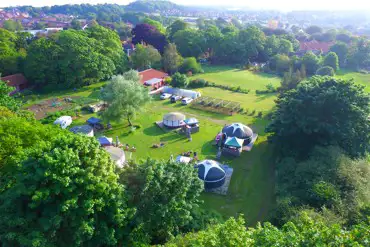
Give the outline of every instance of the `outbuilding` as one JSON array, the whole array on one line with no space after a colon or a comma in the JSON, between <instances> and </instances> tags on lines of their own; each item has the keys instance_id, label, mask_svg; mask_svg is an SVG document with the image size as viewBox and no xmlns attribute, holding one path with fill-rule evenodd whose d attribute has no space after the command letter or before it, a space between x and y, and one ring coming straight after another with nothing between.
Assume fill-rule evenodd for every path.
<instances>
[{"instance_id":1,"label":"outbuilding","mask_svg":"<svg viewBox=\"0 0 370 247\"><path fill-rule=\"evenodd\" d=\"M172 112L165 115L164 114L163 121L163 125L169 128L178 128L184 125L185 125L184 119L185 121L185 115L181 113L177 112Z\"/></svg>"},{"instance_id":2,"label":"outbuilding","mask_svg":"<svg viewBox=\"0 0 370 247\"><path fill-rule=\"evenodd\" d=\"M213 160L204 160L200 162L194 167L198 169L198 176L203 182L204 180L204 185L205 189L212 189L221 187L225 182L226 174L224 170L223 170L218 162Z\"/></svg>"}]
</instances>

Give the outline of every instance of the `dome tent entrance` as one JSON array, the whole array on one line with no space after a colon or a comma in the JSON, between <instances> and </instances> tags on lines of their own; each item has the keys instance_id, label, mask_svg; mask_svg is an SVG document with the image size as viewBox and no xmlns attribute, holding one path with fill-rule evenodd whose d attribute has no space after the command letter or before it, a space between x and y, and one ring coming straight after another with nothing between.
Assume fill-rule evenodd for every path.
<instances>
[{"instance_id":1,"label":"dome tent entrance","mask_svg":"<svg viewBox=\"0 0 370 247\"><path fill-rule=\"evenodd\" d=\"M202 180L204 181L204 185L206 189L209 189L221 187L225 182L226 175L225 171L221 168L219 163L215 161L211 160L203 160L195 166L198 170L198 177Z\"/></svg>"},{"instance_id":2,"label":"dome tent entrance","mask_svg":"<svg viewBox=\"0 0 370 247\"><path fill-rule=\"evenodd\" d=\"M184 125L185 115L181 113L177 112L173 112L166 114L163 118L163 124L167 127L172 128L176 128L180 127Z\"/></svg>"},{"instance_id":3,"label":"dome tent entrance","mask_svg":"<svg viewBox=\"0 0 370 247\"><path fill-rule=\"evenodd\" d=\"M253 132L252 129L247 126L240 123L233 123L233 124L226 126L222 129L223 136L224 134L226 138L236 137L235 138L241 139L244 141L244 145L245 145L249 144L252 140L253 136Z\"/></svg>"}]
</instances>

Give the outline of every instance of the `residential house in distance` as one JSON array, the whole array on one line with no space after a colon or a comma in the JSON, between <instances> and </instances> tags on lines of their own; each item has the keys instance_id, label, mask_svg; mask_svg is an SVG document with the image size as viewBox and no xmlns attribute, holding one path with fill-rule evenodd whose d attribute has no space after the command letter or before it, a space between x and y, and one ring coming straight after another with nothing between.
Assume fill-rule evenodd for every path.
<instances>
[{"instance_id":1,"label":"residential house in distance","mask_svg":"<svg viewBox=\"0 0 370 247\"><path fill-rule=\"evenodd\" d=\"M14 94L23 90L27 88L28 86L28 82L24 75L20 73L16 74L10 75L9 76L1 77L1 80L7 83L7 85L15 88L15 90L10 93L10 95Z\"/></svg>"},{"instance_id":2,"label":"residential house in distance","mask_svg":"<svg viewBox=\"0 0 370 247\"><path fill-rule=\"evenodd\" d=\"M324 54L329 52L330 48L334 43L335 42L321 42L314 40L310 41L301 41L300 44L300 48L299 53L302 53L302 55L309 51L311 51L316 54L321 53L323 53Z\"/></svg>"},{"instance_id":3,"label":"residential house in distance","mask_svg":"<svg viewBox=\"0 0 370 247\"><path fill-rule=\"evenodd\" d=\"M167 73L157 70L153 69L149 69L139 72L140 77L141 79L141 83L146 86L151 87L151 90L156 90L160 88L164 85L164 79L169 76L168 75Z\"/></svg>"}]
</instances>

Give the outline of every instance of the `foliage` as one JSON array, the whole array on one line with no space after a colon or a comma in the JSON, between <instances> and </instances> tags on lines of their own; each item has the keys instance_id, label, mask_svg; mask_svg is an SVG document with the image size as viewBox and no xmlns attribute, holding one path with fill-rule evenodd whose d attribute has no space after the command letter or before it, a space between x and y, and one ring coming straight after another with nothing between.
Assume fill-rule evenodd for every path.
<instances>
[{"instance_id":1,"label":"foliage","mask_svg":"<svg viewBox=\"0 0 370 247\"><path fill-rule=\"evenodd\" d=\"M177 162L173 162L157 161L148 159L140 164L126 167L121 176L121 180L125 185L127 189L129 197L129 205L136 206L136 212L133 219L133 228L131 238L131 242L141 242L148 244L147 239L152 243L163 243L172 236L182 233L184 228L193 220L192 214L198 207L200 194L203 188L203 184L198 178L196 170L191 166L185 166ZM148 236L143 238L137 238L138 232L140 236Z\"/></svg>"},{"instance_id":2,"label":"foliage","mask_svg":"<svg viewBox=\"0 0 370 247\"><path fill-rule=\"evenodd\" d=\"M269 65L269 67L270 69L277 72L277 73L282 75L283 74L288 71L291 67L291 62L290 58L286 55L285 55L278 54L271 58Z\"/></svg>"},{"instance_id":3,"label":"foliage","mask_svg":"<svg viewBox=\"0 0 370 247\"><path fill-rule=\"evenodd\" d=\"M339 69L339 60L337 54L333 52L329 52L325 57L323 62L323 66L329 66L333 68L335 72L336 71Z\"/></svg>"},{"instance_id":4,"label":"foliage","mask_svg":"<svg viewBox=\"0 0 370 247\"><path fill-rule=\"evenodd\" d=\"M169 40L173 41L174 35L179 31L187 29L189 25L185 22L182 20L176 20L167 28L167 32L169 39Z\"/></svg>"},{"instance_id":5,"label":"foliage","mask_svg":"<svg viewBox=\"0 0 370 247\"><path fill-rule=\"evenodd\" d=\"M11 110L12 111L16 111L20 108L21 104L14 98L8 95L15 89L13 87L9 87L6 83L0 80L0 106L5 107Z\"/></svg>"},{"instance_id":6,"label":"foliage","mask_svg":"<svg viewBox=\"0 0 370 247\"><path fill-rule=\"evenodd\" d=\"M345 43L341 42L337 42L337 43L330 47L330 52L332 52L336 53L338 57L340 67L345 65L347 60L347 56L349 51L348 47Z\"/></svg>"},{"instance_id":7,"label":"foliage","mask_svg":"<svg viewBox=\"0 0 370 247\"><path fill-rule=\"evenodd\" d=\"M190 72L193 74L201 73L202 71L201 65L198 63L195 57L188 57L184 59L181 65L180 70L181 73L186 73Z\"/></svg>"},{"instance_id":8,"label":"foliage","mask_svg":"<svg viewBox=\"0 0 370 247\"><path fill-rule=\"evenodd\" d=\"M313 53L311 52L307 52L302 58L302 63L305 67L306 69L307 75L314 75L316 72L319 66L320 62L319 58Z\"/></svg>"},{"instance_id":9,"label":"foliage","mask_svg":"<svg viewBox=\"0 0 370 247\"><path fill-rule=\"evenodd\" d=\"M285 54L289 55L289 53L293 52L293 47L292 42L288 41L290 40L285 39L281 39L280 42L280 44L278 49L280 54Z\"/></svg>"},{"instance_id":10,"label":"foliage","mask_svg":"<svg viewBox=\"0 0 370 247\"><path fill-rule=\"evenodd\" d=\"M39 143L18 156L15 160L17 169L14 169L14 182L0 194L1 207L0 214L0 222L2 226L0 232L1 243L10 246L70 246L93 245L116 246L123 236L123 232L119 230L127 224L129 212L126 205L122 186L118 182L118 177L114 172L115 166L105 151L101 149L98 142L92 138L64 133L44 144Z\"/></svg>"},{"instance_id":11,"label":"foliage","mask_svg":"<svg viewBox=\"0 0 370 247\"><path fill-rule=\"evenodd\" d=\"M181 64L183 59L182 58L180 54L178 52L175 44L171 43L169 43L166 47L163 54L162 63L165 71L171 74L177 71Z\"/></svg>"},{"instance_id":12,"label":"foliage","mask_svg":"<svg viewBox=\"0 0 370 247\"><path fill-rule=\"evenodd\" d=\"M316 75L325 76L334 76L335 74L335 73L334 69L330 66L324 66L320 68L316 71Z\"/></svg>"},{"instance_id":13,"label":"foliage","mask_svg":"<svg viewBox=\"0 0 370 247\"><path fill-rule=\"evenodd\" d=\"M171 86L178 88L186 88L189 82L189 81L186 75L176 72L172 77L171 84Z\"/></svg>"},{"instance_id":14,"label":"foliage","mask_svg":"<svg viewBox=\"0 0 370 247\"><path fill-rule=\"evenodd\" d=\"M122 75L113 76L112 78L104 88L101 92L101 96L102 100L108 103L108 107L102 114L103 118L109 121L114 121L121 122L124 118L128 121L130 126L132 126L131 119L134 118L137 113L141 111L143 106L148 103L149 103L151 99L146 88L141 85L140 81L140 77L136 71L130 70L132 71L127 72Z\"/></svg>"},{"instance_id":15,"label":"foliage","mask_svg":"<svg viewBox=\"0 0 370 247\"><path fill-rule=\"evenodd\" d=\"M183 57L198 57L199 55L205 51L205 42L202 34L198 31L197 30L188 28L188 29L181 30L176 32L173 37L173 41L176 45L178 50Z\"/></svg>"},{"instance_id":16,"label":"foliage","mask_svg":"<svg viewBox=\"0 0 370 247\"><path fill-rule=\"evenodd\" d=\"M348 55L348 66L351 68L355 69L366 68L369 66L370 62L370 44L368 40L364 38L359 38L350 48Z\"/></svg>"},{"instance_id":17,"label":"foliage","mask_svg":"<svg viewBox=\"0 0 370 247\"><path fill-rule=\"evenodd\" d=\"M23 27L20 21L19 20L15 21L14 21L10 19L9 20L5 20L3 23L3 28L9 31L13 31L11 32L23 30Z\"/></svg>"},{"instance_id":18,"label":"foliage","mask_svg":"<svg viewBox=\"0 0 370 247\"><path fill-rule=\"evenodd\" d=\"M134 68L139 69L141 70L146 69L153 67L158 67L160 66L161 58L159 51L152 46L144 46L140 44L137 44L136 47L135 51L132 53L131 58L133 65Z\"/></svg>"},{"instance_id":19,"label":"foliage","mask_svg":"<svg viewBox=\"0 0 370 247\"><path fill-rule=\"evenodd\" d=\"M292 67L289 71L289 72L284 73L284 76L281 82L281 86L279 89L280 92L283 92L296 88L299 83L306 78L306 74L305 67L304 65L301 65L301 68L296 70L294 73Z\"/></svg>"},{"instance_id":20,"label":"foliage","mask_svg":"<svg viewBox=\"0 0 370 247\"><path fill-rule=\"evenodd\" d=\"M242 247L253 246L315 246L319 243L324 246L366 246L368 239L368 233L369 223L367 222L357 225L350 229L343 229L338 225L327 225L320 220L316 221L312 219L306 214L302 214L296 222L288 222L279 229L268 222L263 225L259 224L254 228L250 228L246 229L244 220L240 217L237 219L231 218L222 224L214 225L203 231L196 233L191 233L176 238L165 245L168 247L183 247L190 246L205 247L228 246L238 246Z\"/></svg>"},{"instance_id":21,"label":"foliage","mask_svg":"<svg viewBox=\"0 0 370 247\"><path fill-rule=\"evenodd\" d=\"M282 151L292 150L302 155L305 154L317 144L325 145L330 144L337 144L352 156L358 156L362 155L369 150L370 130L368 119L370 112L369 99L369 95L364 92L364 87L356 84L352 81L346 81L329 77L314 77L309 80L298 84L297 88L286 92L278 97L277 104L277 109L274 115L272 122L267 129L268 132L272 132L271 141L278 143Z\"/></svg>"},{"instance_id":22,"label":"foliage","mask_svg":"<svg viewBox=\"0 0 370 247\"><path fill-rule=\"evenodd\" d=\"M307 31L305 32L311 35L317 33L322 33L322 31L323 31L321 27L317 26L313 26L315 25L307 27L305 31Z\"/></svg>"},{"instance_id":23,"label":"foliage","mask_svg":"<svg viewBox=\"0 0 370 247\"><path fill-rule=\"evenodd\" d=\"M264 90L257 90L255 91L257 95L258 94L264 94L273 93L277 92L277 89L270 83L266 85L266 89Z\"/></svg>"},{"instance_id":24,"label":"foliage","mask_svg":"<svg viewBox=\"0 0 370 247\"><path fill-rule=\"evenodd\" d=\"M119 22L114 24L114 27L118 34L121 40L126 40L131 37L131 32L132 30L130 26L123 22Z\"/></svg>"},{"instance_id":25,"label":"foliage","mask_svg":"<svg viewBox=\"0 0 370 247\"><path fill-rule=\"evenodd\" d=\"M200 88L207 87L209 84L206 80L202 79L193 79L195 80L191 80L188 85L187 87L190 88Z\"/></svg>"},{"instance_id":26,"label":"foliage","mask_svg":"<svg viewBox=\"0 0 370 247\"><path fill-rule=\"evenodd\" d=\"M156 28L160 33L165 34L166 30L164 26L159 22L154 20L147 17L148 18L144 18L143 23L149 24L150 25Z\"/></svg>"},{"instance_id":27,"label":"foliage","mask_svg":"<svg viewBox=\"0 0 370 247\"><path fill-rule=\"evenodd\" d=\"M21 64L25 56L25 51L19 45L18 38L19 36L14 33L4 29L0 28L0 66L2 75L4 76L20 72L21 68Z\"/></svg>"},{"instance_id":28,"label":"foliage","mask_svg":"<svg viewBox=\"0 0 370 247\"><path fill-rule=\"evenodd\" d=\"M35 41L30 45L25 65L25 73L27 78L36 86L40 88L48 87L49 88L76 88L110 78L114 73L121 73L126 70L125 57L121 47L118 35L113 31L109 30L97 25L83 31L72 30L60 31L51 38L41 38Z\"/></svg>"},{"instance_id":29,"label":"foliage","mask_svg":"<svg viewBox=\"0 0 370 247\"><path fill-rule=\"evenodd\" d=\"M168 42L164 34L163 34L155 28L157 27L152 26L148 24L144 23L145 24L139 24L135 26L136 27L132 29L132 43L135 44L140 44L143 42L147 44L151 45L157 49L160 53L163 53L165 47L168 43Z\"/></svg>"},{"instance_id":30,"label":"foliage","mask_svg":"<svg viewBox=\"0 0 370 247\"><path fill-rule=\"evenodd\" d=\"M81 30L82 28L81 22L77 19L73 19L71 22L71 28L77 30Z\"/></svg>"}]
</instances>

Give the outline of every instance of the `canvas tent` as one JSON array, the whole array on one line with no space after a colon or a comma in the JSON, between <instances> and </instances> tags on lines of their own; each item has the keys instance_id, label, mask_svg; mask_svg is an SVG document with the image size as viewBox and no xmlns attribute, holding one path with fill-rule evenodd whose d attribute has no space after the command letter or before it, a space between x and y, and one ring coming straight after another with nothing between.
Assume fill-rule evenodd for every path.
<instances>
[{"instance_id":1,"label":"canvas tent","mask_svg":"<svg viewBox=\"0 0 370 247\"><path fill-rule=\"evenodd\" d=\"M86 135L90 137L93 137L94 135L94 131L92 127L88 125L81 125L79 126L75 126L70 129L70 131L76 134L82 134Z\"/></svg>"},{"instance_id":2,"label":"canvas tent","mask_svg":"<svg viewBox=\"0 0 370 247\"><path fill-rule=\"evenodd\" d=\"M185 115L181 113L177 112L173 112L166 114L163 118L163 124L167 127L172 128L176 128L180 127L184 125Z\"/></svg>"},{"instance_id":3,"label":"canvas tent","mask_svg":"<svg viewBox=\"0 0 370 247\"><path fill-rule=\"evenodd\" d=\"M98 138L98 142L99 142L101 146L112 146L113 144L113 139L111 138L109 138L105 136L102 136Z\"/></svg>"},{"instance_id":4,"label":"canvas tent","mask_svg":"<svg viewBox=\"0 0 370 247\"><path fill-rule=\"evenodd\" d=\"M202 180L204 181L204 185L206 189L209 189L221 187L225 182L226 174L224 170L221 167L219 163L213 160L203 160L194 167L198 169L198 177Z\"/></svg>"},{"instance_id":5,"label":"canvas tent","mask_svg":"<svg viewBox=\"0 0 370 247\"><path fill-rule=\"evenodd\" d=\"M115 162L118 167L122 168L124 166L125 160L125 154L123 150L117 147L111 146L107 146L103 148L110 154L111 159Z\"/></svg>"},{"instance_id":6,"label":"canvas tent","mask_svg":"<svg viewBox=\"0 0 370 247\"><path fill-rule=\"evenodd\" d=\"M201 93L195 91L182 89L169 87L165 86L163 90L163 93L174 94L182 97L186 97L190 98L195 99L199 97L201 97Z\"/></svg>"},{"instance_id":7,"label":"canvas tent","mask_svg":"<svg viewBox=\"0 0 370 247\"><path fill-rule=\"evenodd\" d=\"M72 117L70 116L62 116L60 117L54 121L55 126L56 125L59 125L62 129L66 129L70 124L71 126L72 121Z\"/></svg>"}]
</instances>

